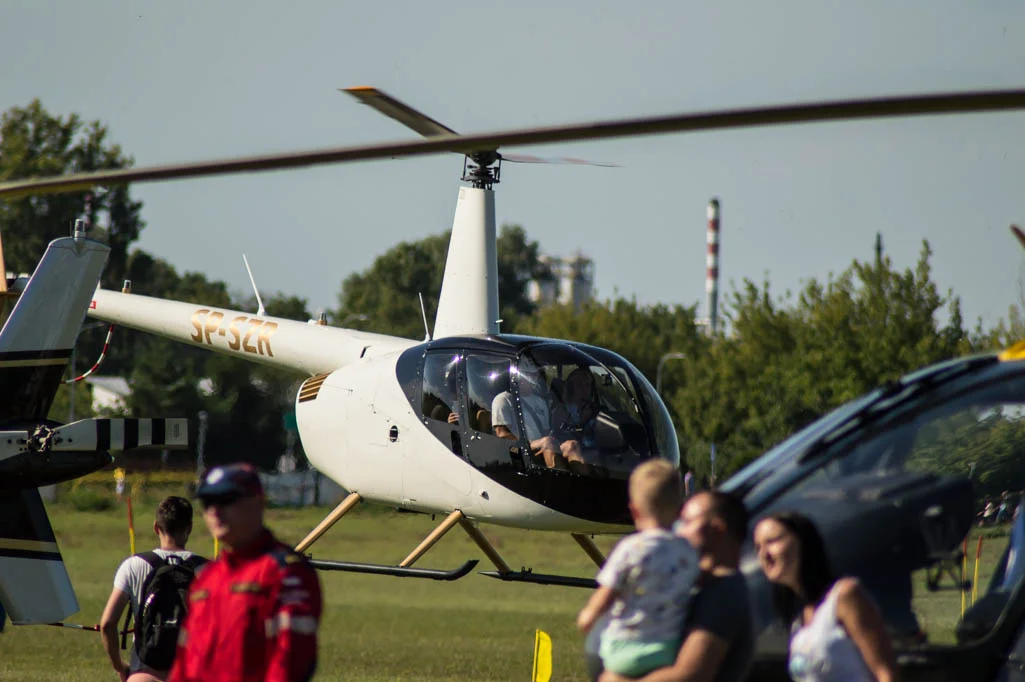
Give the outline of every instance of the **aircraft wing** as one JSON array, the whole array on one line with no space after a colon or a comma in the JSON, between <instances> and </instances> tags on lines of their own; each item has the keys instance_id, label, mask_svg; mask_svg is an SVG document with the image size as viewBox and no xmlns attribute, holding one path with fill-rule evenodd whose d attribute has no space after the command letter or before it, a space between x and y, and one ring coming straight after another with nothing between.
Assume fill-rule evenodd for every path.
<instances>
[{"instance_id":1,"label":"aircraft wing","mask_svg":"<svg viewBox=\"0 0 1025 682\"><path fill-rule=\"evenodd\" d=\"M78 611L79 607L38 489L22 489L0 490L0 595L0 599L14 624L21 624L58 622Z\"/></svg>"}]
</instances>

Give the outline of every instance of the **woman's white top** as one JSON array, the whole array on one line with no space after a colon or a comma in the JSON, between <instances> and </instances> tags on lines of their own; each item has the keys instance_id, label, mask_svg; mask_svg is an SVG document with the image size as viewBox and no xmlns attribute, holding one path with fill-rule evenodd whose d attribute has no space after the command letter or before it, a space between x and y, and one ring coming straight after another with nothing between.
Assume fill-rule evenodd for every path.
<instances>
[{"instance_id":1,"label":"woman's white top","mask_svg":"<svg viewBox=\"0 0 1025 682\"><path fill-rule=\"evenodd\" d=\"M875 678L866 665L858 648L837 619L837 588L835 582L809 622L798 628L791 637L788 666L790 675L794 682L874 682Z\"/></svg>"}]
</instances>

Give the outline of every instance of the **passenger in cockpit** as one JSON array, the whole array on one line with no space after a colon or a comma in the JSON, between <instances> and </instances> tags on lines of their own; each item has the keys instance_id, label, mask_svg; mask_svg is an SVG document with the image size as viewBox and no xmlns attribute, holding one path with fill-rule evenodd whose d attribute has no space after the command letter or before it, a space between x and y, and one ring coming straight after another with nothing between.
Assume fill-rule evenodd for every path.
<instances>
[{"instance_id":1,"label":"passenger in cockpit","mask_svg":"<svg viewBox=\"0 0 1025 682\"><path fill-rule=\"evenodd\" d=\"M519 363L518 379L519 395L526 432L532 454L541 456L548 468L569 469L572 462L584 463L579 442L575 440L559 441L552 429L551 393L539 368L527 359ZM511 391L504 391L495 397L492 404L492 423L496 437L518 440L515 401Z\"/></svg>"}]
</instances>

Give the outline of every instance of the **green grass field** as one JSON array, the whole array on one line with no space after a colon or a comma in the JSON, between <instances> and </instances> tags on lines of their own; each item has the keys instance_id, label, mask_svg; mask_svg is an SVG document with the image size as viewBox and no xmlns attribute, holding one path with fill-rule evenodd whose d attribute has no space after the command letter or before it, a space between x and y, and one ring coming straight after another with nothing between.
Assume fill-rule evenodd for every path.
<instances>
[{"instance_id":1,"label":"green grass field","mask_svg":"<svg viewBox=\"0 0 1025 682\"><path fill-rule=\"evenodd\" d=\"M589 594L584 589L504 583L474 574L452 583L336 572L320 574L325 596L325 614L321 630L318 680L384 681L389 680L529 680L531 672L535 628L547 631L553 639L554 681L585 680L581 639L573 620ZM82 609L67 622L93 625L98 622L117 565L129 552L125 508L79 512L67 502L50 505L51 519ZM11 682L52 680L87 681L114 679L96 633L44 626L9 626L0 637L0 680ZM397 563L434 527L430 517L365 507L350 513L313 547L315 558ZM525 565L544 572L593 577L595 568L568 535L483 527L488 536L513 568ZM924 578L917 575L915 609L934 642L951 642L954 623L960 614L961 593L948 589L930 593L922 587ZM451 569L469 558L480 558L482 571L491 568L468 537L456 527L416 565ZM285 542L297 543L330 509L269 509L268 524ZM152 512L156 496L136 502L137 551L152 547ZM980 590L984 589L992 567L1006 543L1005 537L986 538L980 570ZM198 517L190 549L210 556L213 543ZM607 552L616 538L598 538L598 545ZM974 535L968 553L974 559Z\"/></svg>"}]
</instances>

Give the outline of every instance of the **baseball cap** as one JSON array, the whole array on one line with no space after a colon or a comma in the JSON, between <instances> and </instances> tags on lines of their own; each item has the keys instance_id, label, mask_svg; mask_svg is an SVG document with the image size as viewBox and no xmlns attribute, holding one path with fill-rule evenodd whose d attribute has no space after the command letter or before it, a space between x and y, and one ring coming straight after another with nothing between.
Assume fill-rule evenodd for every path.
<instances>
[{"instance_id":1,"label":"baseball cap","mask_svg":"<svg viewBox=\"0 0 1025 682\"><path fill-rule=\"evenodd\" d=\"M239 498L263 494L263 487L256 469L246 462L227 465L213 467L204 474L196 492L196 497L202 501L220 498Z\"/></svg>"}]
</instances>

